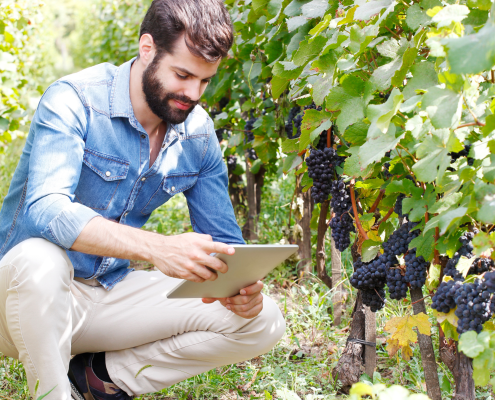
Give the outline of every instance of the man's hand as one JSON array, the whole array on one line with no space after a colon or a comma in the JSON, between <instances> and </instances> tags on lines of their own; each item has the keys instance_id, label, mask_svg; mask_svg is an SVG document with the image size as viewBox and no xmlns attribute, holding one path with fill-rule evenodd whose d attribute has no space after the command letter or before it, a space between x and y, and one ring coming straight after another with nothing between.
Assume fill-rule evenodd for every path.
<instances>
[{"instance_id":1,"label":"man's hand","mask_svg":"<svg viewBox=\"0 0 495 400\"><path fill-rule=\"evenodd\" d=\"M179 235L163 237L163 244L153 250L152 262L160 271L168 276L187 280L195 282L203 282L206 280L214 281L217 277L218 272L225 273L228 269L227 265L219 259L209 255L212 253L219 253L231 255L235 254L235 250L232 246L218 242L213 242L212 237L208 235L193 233L187 233Z\"/></svg>"},{"instance_id":2,"label":"man's hand","mask_svg":"<svg viewBox=\"0 0 495 400\"><path fill-rule=\"evenodd\" d=\"M218 300L223 306L240 316L247 319L251 319L257 316L263 310L263 297L261 293L263 286L263 282L259 281L258 282L241 290L239 295L228 298L203 298L202 301L207 304L212 303Z\"/></svg>"}]
</instances>

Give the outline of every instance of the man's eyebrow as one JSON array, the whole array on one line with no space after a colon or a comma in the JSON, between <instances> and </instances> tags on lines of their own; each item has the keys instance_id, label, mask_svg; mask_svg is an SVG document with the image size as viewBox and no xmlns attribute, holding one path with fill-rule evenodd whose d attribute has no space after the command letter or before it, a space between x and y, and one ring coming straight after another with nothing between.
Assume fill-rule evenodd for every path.
<instances>
[{"instance_id":1,"label":"man's eyebrow","mask_svg":"<svg viewBox=\"0 0 495 400\"><path fill-rule=\"evenodd\" d=\"M176 66L172 66L171 68L178 70L188 75L193 77L197 77L198 76L184 68ZM212 79L216 74L216 73L211 76L203 79Z\"/></svg>"}]
</instances>

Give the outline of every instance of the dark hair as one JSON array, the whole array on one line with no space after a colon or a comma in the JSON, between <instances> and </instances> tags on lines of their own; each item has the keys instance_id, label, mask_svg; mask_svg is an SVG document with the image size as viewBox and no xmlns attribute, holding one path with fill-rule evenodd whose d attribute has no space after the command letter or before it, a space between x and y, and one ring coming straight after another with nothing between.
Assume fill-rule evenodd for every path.
<instances>
[{"instance_id":1,"label":"dark hair","mask_svg":"<svg viewBox=\"0 0 495 400\"><path fill-rule=\"evenodd\" d=\"M153 0L140 27L140 37L144 34L150 34L153 38L159 57L165 53L172 53L178 39L185 33L185 42L191 53L209 62L214 62L226 56L233 42L233 28L229 14L221 0Z\"/></svg>"}]
</instances>

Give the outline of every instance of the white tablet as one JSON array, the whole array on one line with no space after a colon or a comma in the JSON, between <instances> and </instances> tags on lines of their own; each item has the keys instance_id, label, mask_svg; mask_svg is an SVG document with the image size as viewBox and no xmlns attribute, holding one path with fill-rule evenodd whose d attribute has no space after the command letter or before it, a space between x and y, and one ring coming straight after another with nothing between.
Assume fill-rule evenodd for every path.
<instances>
[{"instance_id":1,"label":"white tablet","mask_svg":"<svg viewBox=\"0 0 495 400\"><path fill-rule=\"evenodd\" d=\"M218 278L214 281L206 281L202 283L193 282L184 280L180 283L167 294L167 298L203 298L212 297L216 298L229 297L239 294L240 290L264 278L268 273L279 265L298 250L298 245L232 245L235 250L235 255L217 254L216 256L228 265L228 271L224 274L218 272Z\"/></svg>"}]
</instances>

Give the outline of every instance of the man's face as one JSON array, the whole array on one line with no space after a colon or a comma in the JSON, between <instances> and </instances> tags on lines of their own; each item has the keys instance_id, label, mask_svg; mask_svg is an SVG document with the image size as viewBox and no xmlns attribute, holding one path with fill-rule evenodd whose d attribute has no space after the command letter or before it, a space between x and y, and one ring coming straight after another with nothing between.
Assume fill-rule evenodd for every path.
<instances>
[{"instance_id":1,"label":"man's face","mask_svg":"<svg viewBox=\"0 0 495 400\"><path fill-rule=\"evenodd\" d=\"M152 112L164 121L176 124L183 123L198 102L210 80L216 73L220 60L215 63L208 63L204 59L194 56L187 47L183 38L180 38L175 47L173 54L156 55L143 72L142 81L142 88L148 105Z\"/></svg>"}]
</instances>

